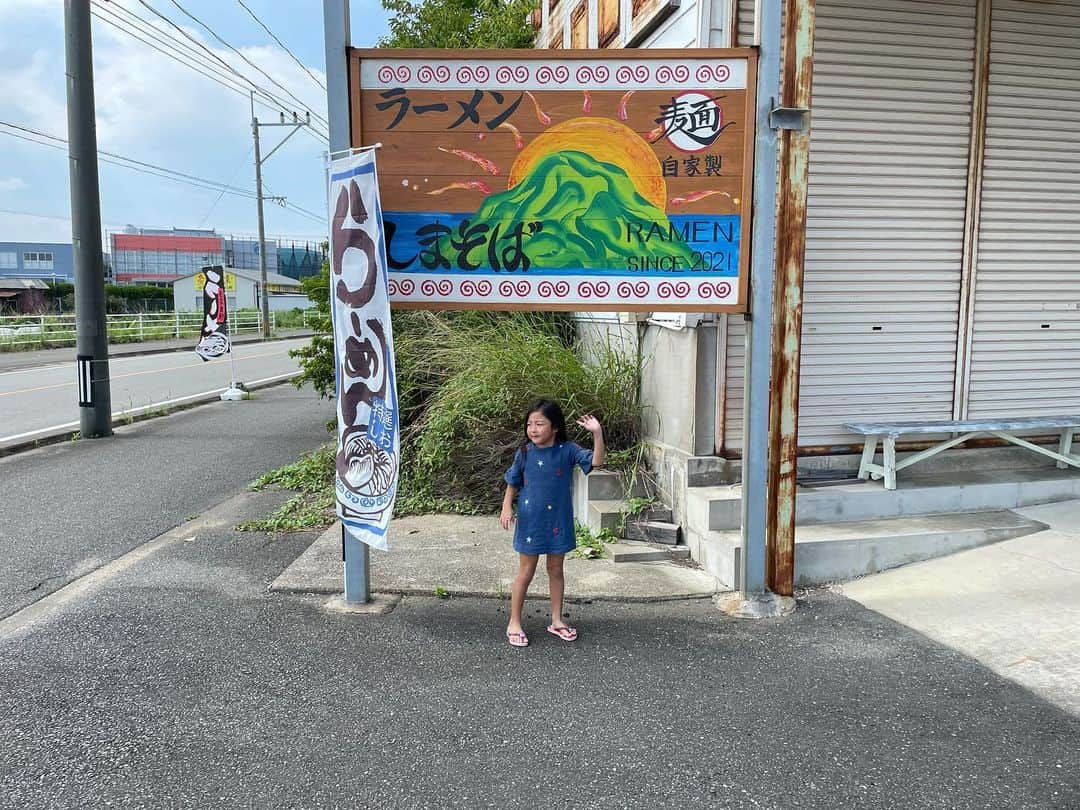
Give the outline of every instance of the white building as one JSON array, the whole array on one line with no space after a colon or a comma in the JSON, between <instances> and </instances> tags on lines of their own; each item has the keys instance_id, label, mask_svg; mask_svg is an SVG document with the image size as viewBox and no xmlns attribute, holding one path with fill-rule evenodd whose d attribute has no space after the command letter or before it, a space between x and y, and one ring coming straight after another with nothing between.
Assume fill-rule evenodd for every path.
<instances>
[{"instance_id":1,"label":"white building","mask_svg":"<svg viewBox=\"0 0 1080 810\"><path fill-rule=\"evenodd\" d=\"M260 291L261 281L259 271L226 267L225 278L227 302L230 312L240 309L261 309ZM272 311L313 308L313 303L304 292L298 280L283 275L267 272L269 306ZM201 272L179 278L173 283L174 306L177 311L203 311L202 292L203 279Z\"/></svg>"}]
</instances>

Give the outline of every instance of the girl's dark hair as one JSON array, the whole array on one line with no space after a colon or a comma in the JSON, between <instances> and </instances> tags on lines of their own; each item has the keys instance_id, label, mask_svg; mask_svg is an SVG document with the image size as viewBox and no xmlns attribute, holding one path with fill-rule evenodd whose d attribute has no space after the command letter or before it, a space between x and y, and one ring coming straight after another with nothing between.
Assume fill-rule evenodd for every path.
<instances>
[{"instance_id":1,"label":"girl's dark hair","mask_svg":"<svg viewBox=\"0 0 1080 810\"><path fill-rule=\"evenodd\" d=\"M567 441L565 418L562 410L558 403L550 399L542 398L534 401L527 409L523 422L523 430L527 431L529 418L534 412L539 412L550 421L555 431L555 438L558 443ZM527 434L521 445L522 451L527 450L529 442Z\"/></svg>"}]
</instances>

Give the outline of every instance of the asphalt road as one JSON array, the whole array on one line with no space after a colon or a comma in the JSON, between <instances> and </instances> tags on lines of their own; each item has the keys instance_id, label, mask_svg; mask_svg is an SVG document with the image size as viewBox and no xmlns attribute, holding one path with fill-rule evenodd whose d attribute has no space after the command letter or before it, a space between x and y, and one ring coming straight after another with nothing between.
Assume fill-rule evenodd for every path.
<instances>
[{"instance_id":1,"label":"asphalt road","mask_svg":"<svg viewBox=\"0 0 1080 810\"><path fill-rule=\"evenodd\" d=\"M290 383L256 392L250 401L220 402L121 428L112 438L66 442L0 459L0 604L1 618L47 594L224 499L266 471L289 462L328 439L325 425L333 416L333 406L307 389L297 391Z\"/></svg>"},{"instance_id":2,"label":"asphalt road","mask_svg":"<svg viewBox=\"0 0 1080 810\"><path fill-rule=\"evenodd\" d=\"M821 590L807 595L790 618L751 623L722 616L708 601L623 605L599 603L570 608L582 638L571 645L544 634L540 603L527 612L534 643L525 650L510 649L503 638L505 603L493 600L407 598L388 616L325 614L318 599L267 593L267 585L304 547L312 536L262 537L231 532L229 523L268 510L281 493L254 495L230 521L169 544L21 636L0 640L0 808L162 807L345 808L902 808L1074 808L1080 805L1080 775L1076 767L1080 722L966 658L840 597Z\"/></svg>"},{"instance_id":3,"label":"asphalt road","mask_svg":"<svg viewBox=\"0 0 1080 810\"><path fill-rule=\"evenodd\" d=\"M110 358L111 395L114 414L207 392L218 391L228 386L231 378L228 357L204 362L190 351ZM0 372L0 442L55 427L79 422L76 370L71 362ZM308 344L308 338L234 346L237 379L249 384L295 372L298 367L296 361L288 356L288 350Z\"/></svg>"},{"instance_id":4,"label":"asphalt road","mask_svg":"<svg viewBox=\"0 0 1080 810\"><path fill-rule=\"evenodd\" d=\"M544 633L544 603L529 603L526 620L533 644L521 651L505 644L505 601L408 597L387 616L327 614L321 598L269 593L266 586L314 539L314 533L274 537L233 531L237 521L266 514L289 495L275 491L243 494L245 482L323 441L331 404L285 386L261 391L252 402L213 404L124 428L114 439L59 444L0 460L0 560L0 744L0 808L160 807L349 808L493 807L656 808L1062 808L1080 807L1080 720L959 654L829 591L811 591L788 618L749 623L724 616L707 600L654 604L596 603L569 607L581 639L570 645Z\"/></svg>"}]
</instances>

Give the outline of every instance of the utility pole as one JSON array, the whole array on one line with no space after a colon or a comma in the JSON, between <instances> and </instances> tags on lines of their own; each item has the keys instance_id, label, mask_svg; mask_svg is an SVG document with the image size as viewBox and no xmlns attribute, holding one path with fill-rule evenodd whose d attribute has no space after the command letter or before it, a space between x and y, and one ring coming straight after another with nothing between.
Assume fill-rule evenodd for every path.
<instances>
[{"instance_id":1,"label":"utility pole","mask_svg":"<svg viewBox=\"0 0 1080 810\"><path fill-rule=\"evenodd\" d=\"M76 345L81 435L84 439L111 436L111 398L108 356L108 346L97 152L90 6L88 0L64 0L68 131L76 316Z\"/></svg>"},{"instance_id":2,"label":"utility pole","mask_svg":"<svg viewBox=\"0 0 1080 810\"><path fill-rule=\"evenodd\" d=\"M350 106L347 64L347 50L350 44L350 0L323 0L324 23L325 61L327 86L330 158L350 150ZM344 579L344 602L349 603L367 603L370 599L370 568L369 547L350 535L342 526L342 548Z\"/></svg>"},{"instance_id":3,"label":"utility pole","mask_svg":"<svg viewBox=\"0 0 1080 810\"><path fill-rule=\"evenodd\" d=\"M268 199L284 204L286 197L264 197L262 181L262 164L302 127L310 125L310 112L306 113L302 120L294 110L291 121L287 121L284 112L280 113L280 122L260 122L254 112L254 90L251 94L252 124L256 177L257 210L259 249L261 316L263 337L270 338L270 325L263 200ZM261 154L260 135L260 127L293 127L291 131L263 158Z\"/></svg>"}]
</instances>

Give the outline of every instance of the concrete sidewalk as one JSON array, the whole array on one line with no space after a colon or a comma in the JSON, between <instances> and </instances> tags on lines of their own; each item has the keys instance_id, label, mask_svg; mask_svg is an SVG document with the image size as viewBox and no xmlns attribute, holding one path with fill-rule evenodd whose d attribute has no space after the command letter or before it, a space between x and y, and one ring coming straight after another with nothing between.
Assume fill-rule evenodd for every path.
<instances>
[{"instance_id":1,"label":"concrete sidewalk","mask_svg":"<svg viewBox=\"0 0 1080 810\"><path fill-rule=\"evenodd\" d=\"M61 363L75 363L75 347L58 348L8 352L0 352L0 373ZM132 343L109 344L109 358L164 353L188 350L193 351L197 341L191 338L183 338ZM283 329L276 331L269 341L275 341L312 336L311 329ZM233 336L233 343L237 345L263 342L261 335L251 334Z\"/></svg>"},{"instance_id":2,"label":"concrete sidewalk","mask_svg":"<svg viewBox=\"0 0 1080 810\"><path fill-rule=\"evenodd\" d=\"M882 614L978 660L997 673L1020 684L1070 712L1080 714L1080 499L1014 510L1025 517L1048 524L1049 530L889 571L844 584L841 593Z\"/></svg>"},{"instance_id":3,"label":"concrete sidewalk","mask_svg":"<svg viewBox=\"0 0 1080 810\"><path fill-rule=\"evenodd\" d=\"M451 515L431 515L398 519L391 522L388 552L371 551L372 588L373 592L430 596L439 588L449 595L507 598L517 566L517 554L512 550L510 533L503 530L494 516L467 517ZM721 587L715 578L694 564L670 562L613 562L608 559L578 559L566 558L566 598L568 602L608 601L641 602L710 597ZM340 523L328 530L273 582L271 590L284 592L338 594L343 591ZM542 562L528 594L532 598L547 598L548 583Z\"/></svg>"}]
</instances>

